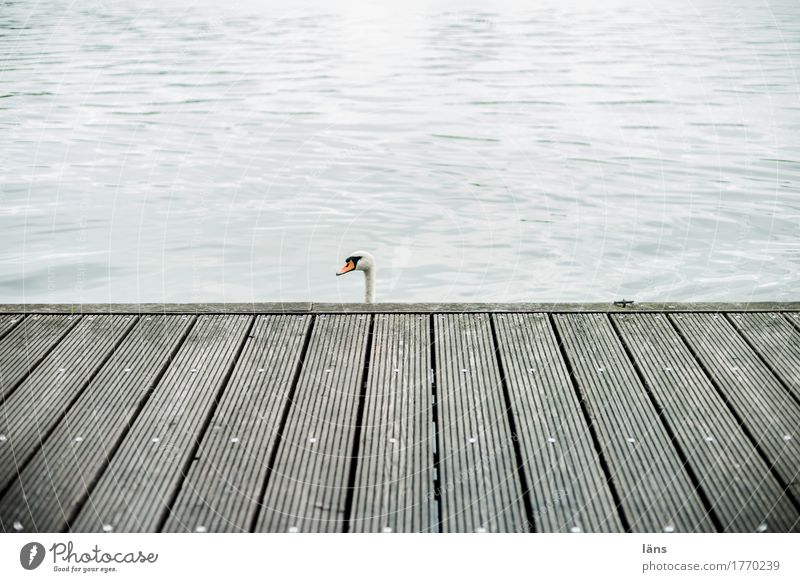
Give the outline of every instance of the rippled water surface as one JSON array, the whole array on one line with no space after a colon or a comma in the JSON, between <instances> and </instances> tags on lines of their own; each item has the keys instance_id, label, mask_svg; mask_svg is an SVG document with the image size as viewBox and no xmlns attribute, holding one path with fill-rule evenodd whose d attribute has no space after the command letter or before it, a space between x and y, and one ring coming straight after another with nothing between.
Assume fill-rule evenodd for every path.
<instances>
[{"instance_id":1,"label":"rippled water surface","mask_svg":"<svg viewBox=\"0 0 800 582\"><path fill-rule=\"evenodd\" d=\"M624 297L640 300L800 300L800 5L794 0L715 2L544 3L384 2L357 6L321 1L281 7L262 2L0 1L0 301L357 301L363 292L360 276L333 277L343 257L356 248L371 250L379 262L378 299L385 301L608 301Z\"/></svg>"}]
</instances>

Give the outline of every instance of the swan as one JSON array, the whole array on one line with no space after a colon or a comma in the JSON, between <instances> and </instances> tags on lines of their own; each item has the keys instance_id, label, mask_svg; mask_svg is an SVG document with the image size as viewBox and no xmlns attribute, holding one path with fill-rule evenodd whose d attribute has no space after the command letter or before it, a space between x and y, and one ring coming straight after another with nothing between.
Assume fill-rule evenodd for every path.
<instances>
[{"instance_id":1,"label":"swan","mask_svg":"<svg viewBox=\"0 0 800 582\"><path fill-rule=\"evenodd\" d=\"M365 294L364 303L374 303L375 269L375 259L371 253L364 251L355 251L346 258L344 266L335 275L340 276L355 270L363 271L365 276Z\"/></svg>"}]
</instances>

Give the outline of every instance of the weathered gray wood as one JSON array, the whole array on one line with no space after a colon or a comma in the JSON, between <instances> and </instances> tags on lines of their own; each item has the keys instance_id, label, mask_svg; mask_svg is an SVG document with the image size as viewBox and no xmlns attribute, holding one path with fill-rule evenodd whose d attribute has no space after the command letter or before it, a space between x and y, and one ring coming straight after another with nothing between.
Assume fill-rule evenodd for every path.
<instances>
[{"instance_id":1,"label":"weathered gray wood","mask_svg":"<svg viewBox=\"0 0 800 582\"><path fill-rule=\"evenodd\" d=\"M795 500L800 500L800 408L798 404L736 331L723 314L683 314L670 317L718 387L723 396L757 445L762 451Z\"/></svg>"},{"instance_id":2,"label":"weathered gray wood","mask_svg":"<svg viewBox=\"0 0 800 582\"><path fill-rule=\"evenodd\" d=\"M0 303L0 313L9 313L68 314L72 315L89 314L110 314L114 313L137 314L249 314L282 314L311 313L313 304L308 302L299 302L295 303L135 303L81 304L4 304Z\"/></svg>"},{"instance_id":3,"label":"weathered gray wood","mask_svg":"<svg viewBox=\"0 0 800 582\"><path fill-rule=\"evenodd\" d=\"M800 331L786 318L781 313L751 313L747 314L729 314L728 318L742 334L794 396L796 400L800 401Z\"/></svg>"},{"instance_id":4,"label":"weathered gray wood","mask_svg":"<svg viewBox=\"0 0 800 582\"><path fill-rule=\"evenodd\" d=\"M800 313L791 313L787 312L783 314L787 319L791 323L800 331Z\"/></svg>"},{"instance_id":5,"label":"weathered gray wood","mask_svg":"<svg viewBox=\"0 0 800 582\"><path fill-rule=\"evenodd\" d=\"M40 363L42 359L66 334L72 327L78 323L79 316L51 315L31 315L18 322L0 342L0 402L11 393L28 374ZM10 316L14 319L23 319L22 315Z\"/></svg>"},{"instance_id":6,"label":"weathered gray wood","mask_svg":"<svg viewBox=\"0 0 800 582\"><path fill-rule=\"evenodd\" d=\"M123 338L137 318L131 315L116 315L112 316L86 316L77 325L33 371L0 407L0 466L0 494L4 491L17 476L28 460L67 411L111 353L115 345Z\"/></svg>"},{"instance_id":7,"label":"weathered gray wood","mask_svg":"<svg viewBox=\"0 0 800 582\"><path fill-rule=\"evenodd\" d=\"M184 476L184 470L191 459L219 393L223 389L252 322L252 317L240 315L201 315L130 430L127 436L76 518L68 525L72 531L116 531L120 532L155 531L166 514L170 502Z\"/></svg>"},{"instance_id":8,"label":"weathered gray wood","mask_svg":"<svg viewBox=\"0 0 800 582\"><path fill-rule=\"evenodd\" d=\"M74 517L90 487L98 479L143 403L149 395L156 379L169 363L170 357L188 329L191 318L176 316L144 316L122 342L43 445L13 483L12 487L0 500L0 526L6 531L61 532L66 522Z\"/></svg>"},{"instance_id":9,"label":"weathered gray wood","mask_svg":"<svg viewBox=\"0 0 800 582\"><path fill-rule=\"evenodd\" d=\"M631 529L635 532L646 531L713 531L714 527L671 441L634 369L605 314L555 315L555 323L599 440Z\"/></svg>"},{"instance_id":10,"label":"weathered gray wood","mask_svg":"<svg viewBox=\"0 0 800 582\"><path fill-rule=\"evenodd\" d=\"M342 531L346 519L345 508L352 452L356 429L358 404L361 392L363 367L367 348L369 316L321 315L316 317L313 332L275 462L270 474L255 531L288 532L323 532Z\"/></svg>"},{"instance_id":11,"label":"weathered gray wood","mask_svg":"<svg viewBox=\"0 0 800 582\"><path fill-rule=\"evenodd\" d=\"M441 449L439 455L442 530L446 532L468 531L523 532L529 530L507 411L489 321L488 314L434 315L439 442Z\"/></svg>"},{"instance_id":12,"label":"weathered gray wood","mask_svg":"<svg viewBox=\"0 0 800 582\"><path fill-rule=\"evenodd\" d=\"M270 456L277 440L283 411L289 404L291 385L299 366L305 337L310 324L310 315L268 315L258 317L229 383L220 401L164 529L171 532L184 531L232 532L248 531L256 511Z\"/></svg>"},{"instance_id":13,"label":"weathered gray wood","mask_svg":"<svg viewBox=\"0 0 800 582\"><path fill-rule=\"evenodd\" d=\"M350 529L359 532L428 532L438 530L434 485L434 442L432 408L429 316L410 314L375 315L369 375L365 402Z\"/></svg>"},{"instance_id":14,"label":"weathered gray wood","mask_svg":"<svg viewBox=\"0 0 800 582\"><path fill-rule=\"evenodd\" d=\"M6 314L4 315L0 315L0 340L2 340L8 332L21 322L24 318L24 315L16 314Z\"/></svg>"},{"instance_id":15,"label":"weathered gray wood","mask_svg":"<svg viewBox=\"0 0 800 582\"><path fill-rule=\"evenodd\" d=\"M769 312L773 311L800 312L800 302L682 303L678 302L644 303L623 306L614 304L613 299L603 303L382 303L372 304L350 303L207 303L161 304L154 303L124 304L0 304L0 313L48 313L73 314L132 313L136 314L171 313L191 314L212 313L243 314L284 314L321 313L331 314L358 313L429 313L507 312L518 313L532 312L549 313L586 312L596 313L619 312Z\"/></svg>"},{"instance_id":16,"label":"weathered gray wood","mask_svg":"<svg viewBox=\"0 0 800 582\"><path fill-rule=\"evenodd\" d=\"M48 316L26 306L0 306L0 531L56 531L66 522L76 531L204 531L342 531L346 526L355 531L526 531L530 522L537 531L620 530L605 472L621 502L620 511L633 531L709 531L717 522L724 531L796 531L800 475L798 377L800 366L800 304L641 304L624 308L603 304L304 304L83 305L73 315L62 306L41 306ZM300 365L304 322L316 318L305 365ZM364 382L370 320L375 324L367 378ZM427 368L437 367L434 408ZM434 358L430 352L430 312L435 323ZM562 450L557 429L576 445ZM433 442L438 446L439 478L433 468ZM563 339L567 362L560 359L558 340ZM438 435L431 426L434 411L438 412ZM558 311L551 320L532 313ZM197 312L197 326L186 334ZM207 315L218 308L228 315Z\"/></svg>"},{"instance_id":17,"label":"weathered gray wood","mask_svg":"<svg viewBox=\"0 0 800 582\"><path fill-rule=\"evenodd\" d=\"M547 316L543 314L499 314L493 316L502 363L510 396L511 408L516 425L533 512L535 530L542 532L623 532L622 523L588 428Z\"/></svg>"},{"instance_id":18,"label":"weathered gray wood","mask_svg":"<svg viewBox=\"0 0 800 582\"><path fill-rule=\"evenodd\" d=\"M724 531L749 532L764 531L791 531L797 526L800 516L783 489L724 403L699 365L665 316L655 314L613 315L612 316L649 389L683 452Z\"/></svg>"},{"instance_id":19,"label":"weathered gray wood","mask_svg":"<svg viewBox=\"0 0 800 582\"><path fill-rule=\"evenodd\" d=\"M800 311L800 302L702 303L637 303L625 306L615 305L613 301L605 303L382 303L370 304L348 303L312 303L312 310L316 313L493 313L501 312L522 313L530 312L549 313L586 312L597 313L620 312L716 312L727 311L731 312L760 311Z\"/></svg>"}]
</instances>

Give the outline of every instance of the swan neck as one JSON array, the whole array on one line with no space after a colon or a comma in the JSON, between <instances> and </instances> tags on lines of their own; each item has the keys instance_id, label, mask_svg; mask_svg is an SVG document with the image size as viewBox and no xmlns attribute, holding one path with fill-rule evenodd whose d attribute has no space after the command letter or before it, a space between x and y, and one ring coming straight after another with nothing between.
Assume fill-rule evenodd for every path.
<instances>
[{"instance_id":1,"label":"swan neck","mask_svg":"<svg viewBox=\"0 0 800 582\"><path fill-rule=\"evenodd\" d=\"M375 272L374 269L370 269L364 272L365 276L365 296L364 303L374 303Z\"/></svg>"}]
</instances>

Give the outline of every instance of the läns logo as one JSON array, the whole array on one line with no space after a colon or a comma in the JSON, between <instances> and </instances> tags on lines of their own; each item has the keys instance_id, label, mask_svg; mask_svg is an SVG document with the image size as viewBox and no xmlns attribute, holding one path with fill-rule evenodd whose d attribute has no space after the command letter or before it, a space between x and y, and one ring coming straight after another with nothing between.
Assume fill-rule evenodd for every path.
<instances>
[{"instance_id":1,"label":"l\u00e4ns logo","mask_svg":"<svg viewBox=\"0 0 800 582\"><path fill-rule=\"evenodd\" d=\"M30 542L23 546L20 552L20 562L23 568L27 570L33 570L40 566L44 559L46 551L43 545L37 542Z\"/></svg>"}]
</instances>

